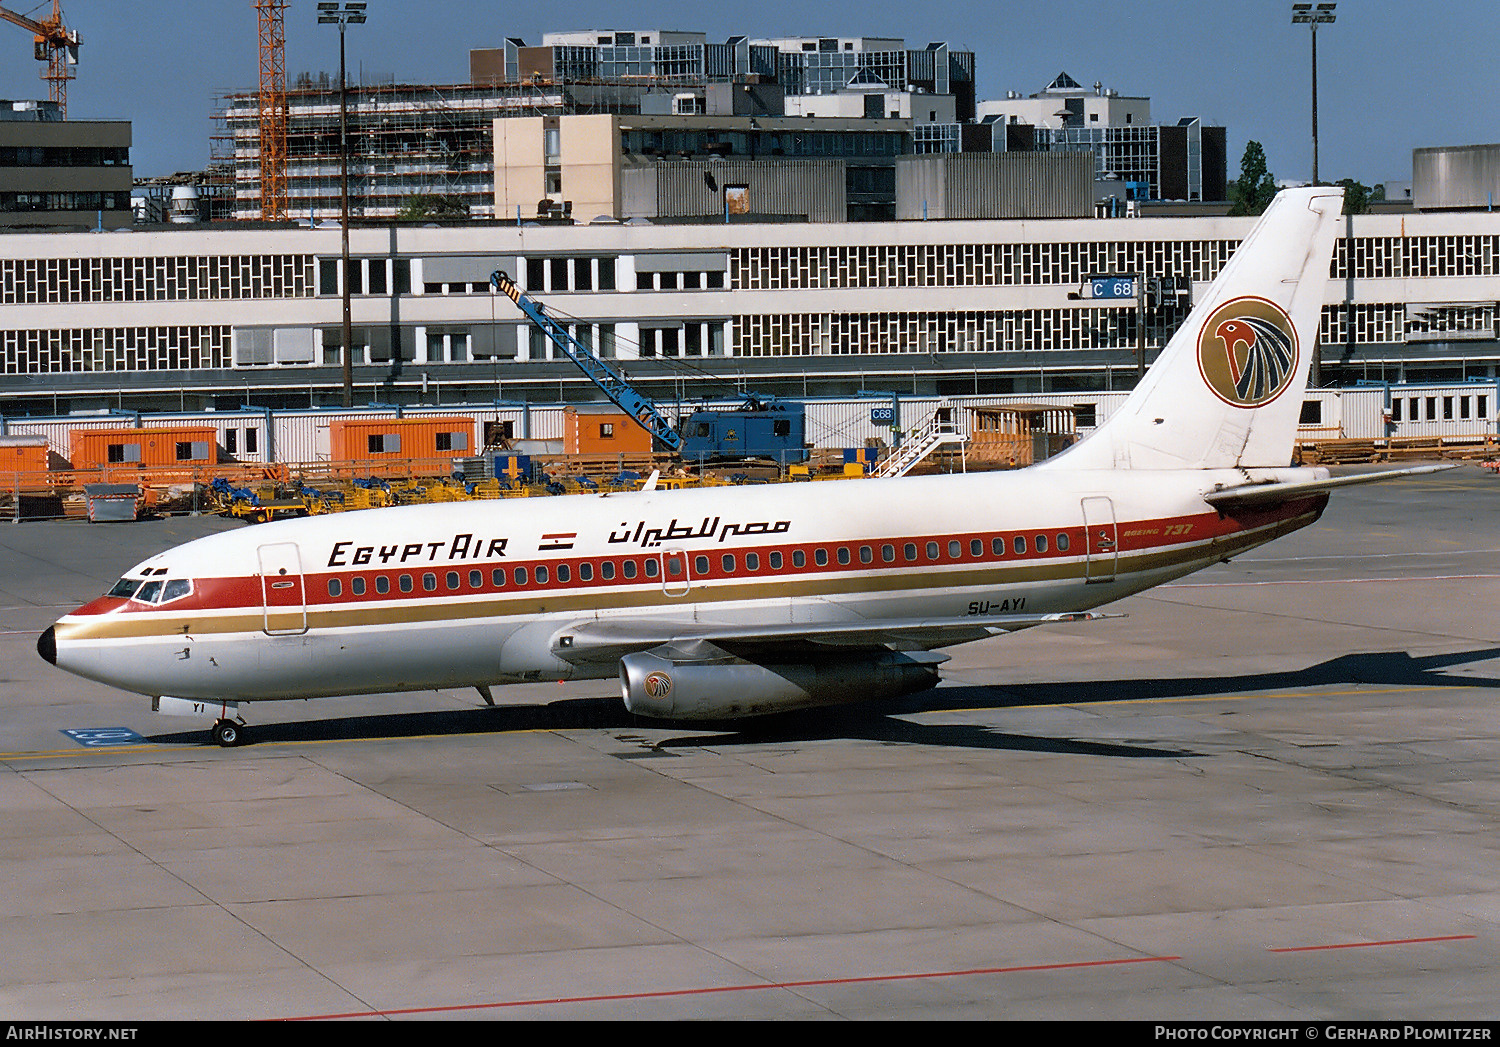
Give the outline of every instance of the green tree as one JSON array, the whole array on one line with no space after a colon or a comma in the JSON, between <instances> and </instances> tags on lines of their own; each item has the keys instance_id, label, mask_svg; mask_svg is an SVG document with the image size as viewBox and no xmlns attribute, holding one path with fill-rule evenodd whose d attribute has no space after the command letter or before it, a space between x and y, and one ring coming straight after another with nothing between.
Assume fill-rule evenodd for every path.
<instances>
[{"instance_id":1,"label":"green tree","mask_svg":"<svg viewBox=\"0 0 1500 1047\"><path fill-rule=\"evenodd\" d=\"M1252 140L1248 143L1242 158L1240 179L1230 183L1229 193L1232 204L1230 214L1239 216L1260 214L1268 207L1276 192L1275 178L1267 168L1267 162L1262 143Z\"/></svg>"},{"instance_id":2,"label":"green tree","mask_svg":"<svg viewBox=\"0 0 1500 1047\"><path fill-rule=\"evenodd\" d=\"M1346 178L1339 180L1336 184L1345 189L1343 209L1344 214L1351 215L1368 213L1372 201L1383 199L1384 193L1383 186L1372 189L1356 180Z\"/></svg>"},{"instance_id":3,"label":"green tree","mask_svg":"<svg viewBox=\"0 0 1500 1047\"><path fill-rule=\"evenodd\" d=\"M468 207L461 197L450 195L426 194L416 194L408 197L396 215L398 221L464 220L469 217Z\"/></svg>"}]
</instances>

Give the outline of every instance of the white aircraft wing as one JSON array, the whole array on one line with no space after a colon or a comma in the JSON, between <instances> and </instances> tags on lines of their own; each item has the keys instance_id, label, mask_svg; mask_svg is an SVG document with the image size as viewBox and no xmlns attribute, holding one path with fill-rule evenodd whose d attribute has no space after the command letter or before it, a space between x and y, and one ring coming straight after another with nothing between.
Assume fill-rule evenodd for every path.
<instances>
[{"instance_id":1,"label":"white aircraft wing","mask_svg":"<svg viewBox=\"0 0 1500 1047\"><path fill-rule=\"evenodd\" d=\"M1204 500L1219 510L1282 503L1298 497L1332 490L1338 488L1448 470L1457 467L1457 463L1448 463L1306 481L1254 483L1215 489L1204 494Z\"/></svg>"},{"instance_id":2,"label":"white aircraft wing","mask_svg":"<svg viewBox=\"0 0 1500 1047\"><path fill-rule=\"evenodd\" d=\"M738 626L651 619L583 622L561 631L551 647L556 657L575 663L613 660L630 653L676 642L702 640L737 653L772 650L783 653L792 648L889 648L903 650L923 650L962 643L1035 626L1116 618L1125 615L1094 612L1064 612L1048 614L969 616L949 618L921 618Z\"/></svg>"}]
</instances>

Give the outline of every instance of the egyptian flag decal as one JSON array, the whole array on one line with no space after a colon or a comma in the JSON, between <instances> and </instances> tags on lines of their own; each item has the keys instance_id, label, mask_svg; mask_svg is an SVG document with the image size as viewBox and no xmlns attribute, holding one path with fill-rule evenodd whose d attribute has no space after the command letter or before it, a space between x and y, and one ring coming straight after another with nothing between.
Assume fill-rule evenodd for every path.
<instances>
[{"instance_id":1,"label":"egyptian flag decal","mask_svg":"<svg viewBox=\"0 0 1500 1047\"><path fill-rule=\"evenodd\" d=\"M539 551L558 550L572 550L577 532L570 533L555 533L542 535L541 540L538 547Z\"/></svg>"},{"instance_id":2,"label":"egyptian flag decal","mask_svg":"<svg viewBox=\"0 0 1500 1047\"><path fill-rule=\"evenodd\" d=\"M1297 370L1299 351L1295 328L1286 312L1274 303L1261 298L1243 297L1229 302L1215 311L1201 330L1198 342L1198 361L1203 380L1222 401L1238 407L1255 408L1275 400L1290 383Z\"/></svg>"}]
</instances>

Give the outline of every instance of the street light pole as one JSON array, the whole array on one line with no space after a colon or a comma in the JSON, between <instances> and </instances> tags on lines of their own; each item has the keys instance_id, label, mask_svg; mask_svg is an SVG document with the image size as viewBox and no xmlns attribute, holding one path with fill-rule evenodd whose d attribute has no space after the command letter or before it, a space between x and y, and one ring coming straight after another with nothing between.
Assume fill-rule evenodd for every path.
<instances>
[{"instance_id":1,"label":"street light pole","mask_svg":"<svg viewBox=\"0 0 1500 1047\"><path fill-rule=\"evenodd\" d=\"M1311 32L1311 120L1312 142L1312 184L1319 185L1319 145L1318 122L1317 29L1320 24L1332 24L1336 19L1336 2L1317 3L1315 10L1313 3L1293 3L1292 24L1308 24Z\"/></svg>"},{"instance_id":2,"label":"street light pole","mask_svg":"<svg viewBox=\"0 0 1500 1047\"><path fill-rule=\"evenodd\" d=\"M345 33L346 23L361 24L366 21L365 2L348 2L341 9L335 1L318 3L319 24L338 24L340 39L340 64L339 77L340 99L340 149L341 171L340 197L341 227L341 266L340 277L342 305L342 403L345 408L353 407L352 318L351 312L349 226L350 220L348 186L347 107L347 91Z\"/></svg>"},{"instance_id":3,"label":"street light pole","mask_svg":"<svg viewBox=\"0 0 1500 1047\"><path fill-rule=\"evenodd\" d=\"M1135 277L1137 296L1137 336L1136 340L1137 374L1138 381L1145 376L1146 364L1146 276L1143 268Z\"/></svg>"}]
</instances>

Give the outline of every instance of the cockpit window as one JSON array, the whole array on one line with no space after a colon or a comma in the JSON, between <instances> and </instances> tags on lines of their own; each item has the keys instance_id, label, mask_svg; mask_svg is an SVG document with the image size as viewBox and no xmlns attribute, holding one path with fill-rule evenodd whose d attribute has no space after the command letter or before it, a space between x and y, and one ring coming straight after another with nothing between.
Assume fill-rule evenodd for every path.
<instances>
[{"instance_id":1,"label":"cockpit window","mask_svg":"<svg viewBox=\"0 0 1500 1047\"><path fill-rule=\"evenodd\" d=\"M154 580L146 583L135 596L136 601L148 603L155 602L164 583L160 580Z\"/></svg>"},{"instance_id":2,"label":"cockpit window","mask_svg":"<svg viewBox=\"0 0 1500 1047\"><path fill-rule=\"evenodd\" d=\"M184 579L171 579L166 582L160 598L160 602L168 602L188 595L191 591L191 581Z\"/></svg>"},{"instance_id":3,"label":"cockpit window","mask_svg":"<svg viewBox=\"0 0 1500 1047\"><path fill-rule=\"evenodd\" d=\"M107 595L111 597L122 598L130 598L141 585L141 579L121 578Z\"/></svg>"}]
</instances>

